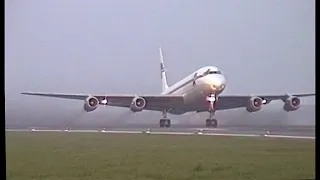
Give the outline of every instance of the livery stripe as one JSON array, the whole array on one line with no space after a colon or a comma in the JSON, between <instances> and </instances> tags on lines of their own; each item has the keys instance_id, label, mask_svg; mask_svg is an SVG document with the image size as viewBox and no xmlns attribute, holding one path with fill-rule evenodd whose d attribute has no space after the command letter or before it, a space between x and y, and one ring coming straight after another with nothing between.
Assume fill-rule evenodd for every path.
<instances>
[{"instance_id":1,"label":"livery stripe","mask_svg":"<svg viewBox=\"0 0 320 180\"><path fill-rule=\"evenodd\" d=\"M168 92L168 94L171 94L182 88L186 86L190 83L193 83L193 79L191 79L187 81L179 86Z\"/></svg>"}]
</instances>

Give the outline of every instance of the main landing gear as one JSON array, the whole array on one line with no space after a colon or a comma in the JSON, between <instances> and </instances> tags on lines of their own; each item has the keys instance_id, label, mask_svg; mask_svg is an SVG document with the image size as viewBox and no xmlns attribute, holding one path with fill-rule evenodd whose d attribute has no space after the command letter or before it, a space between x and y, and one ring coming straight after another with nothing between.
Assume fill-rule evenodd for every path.
<instances>
[{"instance_id":1,"label":"main landing gear","mask_svg":"<svg viewBox=\"0 0 320 180\"><path fill-rule=\"evenodd\" d=\"M209 128L216 128L218 126L218 122L217 119L214 119L215 111L215 107L214 109L216 101L216 95L214 94L212 94L206 99L210 102L209 111L210 114L208 119L206 121L206 127Z\"/></svg>"},{"instance_id":2,"label":"main landing gear","mask_svg":"<svg viewBox=\"0 0 320 180\"><path fill-rule=\"evenodd\" d=\"M216 128L218 126L218 122L217 119L214 118L215 112L215 107L216 101L217 99L215 94L211 94L207 99L210 102L209 111L210 114L208 119L207 119L205 124L207 128ZM160 128L167 128L171 127L171 120L167 118L167 112L165 111L163 111L163 119L160 119L160 123L159 121Z\"/></svg>"},{"instance_id":3,"label":"main landing gear","mask_svg":"<svg viewBox=\"0 0 320 180\"><path fill-rule=\"evenodd\" d=\"M166 127L170 127L171 125L171 120L169 119L160 119L160 126L161 128Z\"/></svg>"},{"instance_id":4,"label":"main landing gear","mask_svg":"<svg viewBox=\"0 0 320 180\"><path fill-rule=\"evenodd\" d=\"M160 123L160 128L167 127L165 128L171 127L171 120L167 118L167 114L164 110L163 115L164 118L162 119L160 119L159 125Z\"/></svg>"}]
</instances>

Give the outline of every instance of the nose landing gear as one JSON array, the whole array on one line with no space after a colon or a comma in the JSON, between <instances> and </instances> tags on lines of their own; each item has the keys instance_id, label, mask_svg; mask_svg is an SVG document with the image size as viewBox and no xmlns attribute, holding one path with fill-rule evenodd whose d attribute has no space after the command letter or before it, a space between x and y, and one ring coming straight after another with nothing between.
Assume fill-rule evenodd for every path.
<instances>
[{"instance_id":1,"label":"nose landing gear","mask_svg":"<svg viewBox=\"0 0 320 180\"><path fill-rule=\"evenodd\" d=\"M217 119L212 119L214 118L210 119L207 119L206 122L206 127L209 128L216 128L218 126L218 122Z\"/></svg>"},{"instance_id":2,"label":"nose landing gear","mask_svg":"<svg viewBox=\"0 0 320 180\"><path fill-rule=\"evenodd\" d=\"M218 126L218 122L217 119L214 119L215 111L216 111L215 109L216 101L217 99L215 94L210 94L207 98L207 99L210 103L209 110L209 117L206 121L206 127L209 128L216 128Z\"/></svg>"}]
</instances>

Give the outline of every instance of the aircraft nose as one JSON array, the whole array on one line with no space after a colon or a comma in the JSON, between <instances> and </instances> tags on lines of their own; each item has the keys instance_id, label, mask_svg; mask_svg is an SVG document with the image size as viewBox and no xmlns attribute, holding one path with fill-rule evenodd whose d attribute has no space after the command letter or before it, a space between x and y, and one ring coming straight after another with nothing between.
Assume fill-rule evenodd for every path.
<instances>
[{"instance_id":1,"label":"aircraft nose","mask_svg":"<svg viewBox=\"0 0 320 180\"><path fill-rule=\"evenodd\" d=\"M211 86L212 90L220 90L220 91L224 89L225 87L226 81L224 76L222 75L212 75L214 76L210 76L208 80L208 84Z\"/></svg>"}]
</instances>

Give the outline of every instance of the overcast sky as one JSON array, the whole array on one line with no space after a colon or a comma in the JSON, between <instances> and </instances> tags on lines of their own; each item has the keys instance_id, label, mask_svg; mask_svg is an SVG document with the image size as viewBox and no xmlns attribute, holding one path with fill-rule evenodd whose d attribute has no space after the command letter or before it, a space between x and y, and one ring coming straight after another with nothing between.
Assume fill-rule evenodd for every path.
<instances>
[{"instance_id":1,"label":"overcast sky","mask_svg":"<svg viewBox=\"0 0 320 180\"><path fill-rule=\"evenodd\" d=\"M159 1L141 0L132 1L128 0L5 0L5 79L6 109L11 111L48 112L71 114L81 110L83 102L72 101L19 95L21 91L39 91L77 93L160 93L161 89L158 46L163 48L168 80L171 85L185 76L203 66L211 65L220 67L227 76L227 88L224 94L272 94L315 92L315 2L311 0L206 0L201 1L189 0L163 0ZM307 98L303 103L314 103L314 99ZM112 110L104 108L105 113Z\"/></svg>"}]
</instances>

